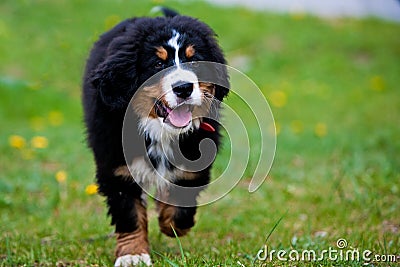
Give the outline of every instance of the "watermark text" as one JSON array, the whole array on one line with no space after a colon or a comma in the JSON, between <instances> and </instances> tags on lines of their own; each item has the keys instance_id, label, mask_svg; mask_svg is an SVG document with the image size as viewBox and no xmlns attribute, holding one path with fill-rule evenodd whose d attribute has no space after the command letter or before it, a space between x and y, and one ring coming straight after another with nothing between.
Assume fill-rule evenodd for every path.
<instances>
[{"instance_id":1,"label":"watermark text","mask_svg":"<svg viewBox=\"0 0 400 267\"><path fill-rule=\"evenodd\" d=\"M280 249L282 250L269 249L267 245L258 251L256 256L256 260L261 261L268 261L272 262L277 260L284 262L301 262L299 261L307 262L330 261L335 262L339 261L352 262L361 262L365 265L382 262L391 263L400 262L400 255L390 254L375 254L370 249L362 250L348 246L347 241L341 238L336 241L336 246L321 250L315 250L311 249L299 250L294 249L288 250Z\"/></svg>"}]
</instances>

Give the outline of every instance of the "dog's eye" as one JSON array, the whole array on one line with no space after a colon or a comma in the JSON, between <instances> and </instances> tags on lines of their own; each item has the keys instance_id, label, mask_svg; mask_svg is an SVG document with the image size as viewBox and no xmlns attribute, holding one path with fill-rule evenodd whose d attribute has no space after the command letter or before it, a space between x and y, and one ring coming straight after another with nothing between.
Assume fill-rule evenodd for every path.
<instances>
[{"instance_id":1,"label":"dog's eye","mask_svg":"<svg viewBox=\"0 0 400 267\"><path fill-rule=\"evenodd\" d=\"M160 61L157 61L155 65L155 68L158 69L164 68L165 65L164 62Z\"/></svg>"}]
</instances>

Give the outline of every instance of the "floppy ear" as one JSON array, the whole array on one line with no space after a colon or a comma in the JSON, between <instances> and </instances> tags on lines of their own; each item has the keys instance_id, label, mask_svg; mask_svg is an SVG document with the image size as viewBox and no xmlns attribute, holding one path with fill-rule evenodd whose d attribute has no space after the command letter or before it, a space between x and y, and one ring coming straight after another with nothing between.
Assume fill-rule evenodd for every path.
<instances>
[{"instance_id":1,"label":"floppy ear","mask_svg":"<svg viewBox=\"0 0 400 267\"><path fill-rule=\"evenodd\" d=\"M137 75L135 75L136 71L136 58L135 49L122 44L119 45L114 43L108 50L108 54L103 62L98 65L92 73L91 78L91 83L99 94L104 103L114 109L123 108L128 104L137 86Z\"/></svg>"}]
</instances>

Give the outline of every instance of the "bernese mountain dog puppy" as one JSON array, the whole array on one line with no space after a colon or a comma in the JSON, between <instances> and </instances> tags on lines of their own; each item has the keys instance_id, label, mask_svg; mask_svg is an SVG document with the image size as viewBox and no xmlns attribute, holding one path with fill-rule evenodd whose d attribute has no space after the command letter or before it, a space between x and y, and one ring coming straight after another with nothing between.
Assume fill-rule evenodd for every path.
<instances>
[{"instance_id":1,"label":"bernese mountain dog puppy","mask_svg":"<svg viewBox=\"0 0 400 267\"><path fill-rule=\"evenodd\" d=\"M96 176L100 194L105 196L111 221L115 228L117 242L115 254L116 258L115 266L128 266L142 264L151 265L148 240L145 189L148 184L156 185L156 200L160 230L169 237L185 235L194 225L194 218L196 211L196 199L200 191L209 183L211 163L203 168L189 169L181 167L179 161L168 155L172 150L172 143L177 145L184 159L193 162L201 157L200 143L207 139L212 140L218 148L220 138L219 134L218 113L219 104L229 92L229 84L224 55L216 40L216 35L210 27L196 19L186 16L182 16L170 9L162 8L164 16L151 18L143 17L128 19L122 22L101 36L92 49L86 65L83 83L83 102L88 144L93 152L96 164ZM196 62L208 62L219 63L219 68L196 72ZM133 133L124 134L123 130L128 119L133 127ZM123 138L129 135L136 135L136 140L143 140L142 144ZM192 188L195 190L182 191L178 188ZM148 79L159 73L158 79ZM219 83L212 83L212 79L218 79ZM137 153L143 148L145 155ZM199 77L204 74L214 78ZM123 147L129 147L128 151Z\"/></svg>"}]
</instances>

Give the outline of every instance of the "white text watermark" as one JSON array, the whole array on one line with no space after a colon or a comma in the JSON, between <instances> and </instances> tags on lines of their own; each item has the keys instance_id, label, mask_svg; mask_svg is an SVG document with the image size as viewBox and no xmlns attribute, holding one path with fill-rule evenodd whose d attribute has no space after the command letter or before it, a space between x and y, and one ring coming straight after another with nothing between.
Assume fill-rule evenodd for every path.
<instances>
[{"instance_id":1,"label":"white text watermark","mask_svg":"<svg viewBox=\"0 0 400 267\"><path fill-rule=\"evenodd\" d=\"M393 263L400 262L400 255L390 254L376 254L372 251L367 249L363 250L349 246L346 239L341 238L337 240L335 247L329 247L326 249L320 250L306 249L302 250L292 249L288 250L280 249L282 250L269 249L267 245L258 251L256 257L256 261L267 262L281 261L282 262L319 262L323 261L342 262L359 262L364 265L368 265L372 263L380 263L378 262ZM246 266L239 262L238 262L239 266Z\"/></svg>"}]
</instances>

